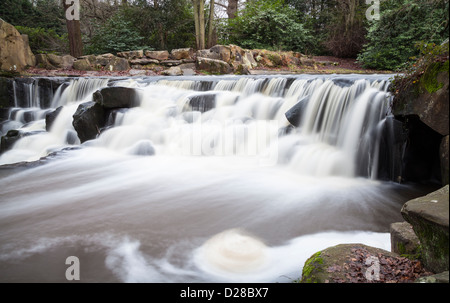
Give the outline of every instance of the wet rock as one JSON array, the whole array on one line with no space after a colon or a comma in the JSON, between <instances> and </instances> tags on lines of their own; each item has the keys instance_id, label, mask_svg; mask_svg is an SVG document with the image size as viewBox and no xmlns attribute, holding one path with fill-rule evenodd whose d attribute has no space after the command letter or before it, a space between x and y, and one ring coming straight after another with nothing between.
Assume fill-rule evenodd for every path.
<instances>
[{"instance_id":1,"label":"wet rock","mask_svg":"<svg viewBox=\"0 0 450 303\"><path fill-rule=\"evenodd\" d=\"M436 273L449 270L449 184L439 190L422 197L409 201L402 207L401 213L405 220L411 224L422 245L422 258L426 268Z\"/></svg>"},{"instance_id":2,"label":"wet rock","mask_svg":"<svg viewBox=\"0 0 450 303\"><path fill-rule=\"evenodd\" d=\"M156 152L154 147L151 141L147 140L141 140L135 144L127 150L127 154L141 156L151 156L155 155Z\"/></svg>"},{"instance_id":3,"label":"wet rock","mask_svg":"<svg viewBox=\"0 0 450 303\"><path fill-rule=\"evenodd\" d=\"M93 95L93 100L98 104L104 108L108 109L117 108L130 108L138 106L138 96L136 90L132 88L124 87L107 87L96 91Z\"/></svg>"},{"instance_id":4,"label":"wet rock","mask_svg":"<svg viewBox=\"0 0 450 303\"><path fill-rule=\"evenodd\" d=\"M285 113L285 115L287 119L290 123L291 125L296 127L300 126L302 116L307 107L309 99L309 97L304 97L295 105Z\"/></svg>"},{"instance_id":5,"label":"wet rock","mask_svg":"<svg viewBox=\"0 0 450 303\"><path fill-rule=\"evenodd\" d=\"M192 111L197 111L203 113L208 111L216 107L216 94L202 94L200 95L196 95L191 97L189 101L189 104Z\"/></svg>"},{"instance_id":6,"label":"wet rock","mask_svg":"<svg viewBox=\"0 0 450 303\"><path fill-rule=\"evenodd\" d=\"M106 120L106 116L105 111L103 107L97 103L91 101L86 103L80 104L77 110L73 116L73 121L72 123L77 133L79 140L83 143L89 140L95 139L100 133L100 129L105 125Z\"/></svg>"},{"instance_id":7,"label":"wet rock","mask_svg":"<svg viewBox=\"0 0 450 303\"><path fill-rule=\"evenodd\" d=\"M441 273L420 278L415 281L417 283L449 283L449 271L446 271Z\"/></svg>"},{"instance_id":8,"label":"wet rock","mask_svg":"<svg viewBox=\"0 0 450 303\"><path fill-rule=\"evenodd\" d=\"M49 131L50 131L53 124L59 114L63 108L63 106L61 106L59 107L53 111L47 114L45 118L46 124L46 130Z\"/></svg>"},{"instance_id":9,"label":"wet rock","mask_svg":"<svg viewBox=\"0 0 450 303\"><path fill-rule=\"evenodd\" d=\"M414 232L412 225L406 222L398 222L396 223L392 223L390 228L391 240L391 251L401 255L408 255L412 256L420 254L420 242L418 238Z\"/></svg>"},{"instance_id":10,"label":"wet rock","mask_svg":"<svg viewBox=\"0 0 450 303\"><path fill-rule=\"evenodd\" d=\"M442 140L440 148L440 158L441 168L442 184L445 185L449 184L449 136L445 136Z\"/></svg>"},{"instance_id":11,"label":"wet rock","mask_svg":"<svg viewBox=\"0 0 450 303\"><path fill-rule=\"evenodd\" d=\"M2 77L0 77L0 109L4 109L15 106L14 105L14 94L13 85L14 79L10 78Z\"/></svg>"}]
</instances>

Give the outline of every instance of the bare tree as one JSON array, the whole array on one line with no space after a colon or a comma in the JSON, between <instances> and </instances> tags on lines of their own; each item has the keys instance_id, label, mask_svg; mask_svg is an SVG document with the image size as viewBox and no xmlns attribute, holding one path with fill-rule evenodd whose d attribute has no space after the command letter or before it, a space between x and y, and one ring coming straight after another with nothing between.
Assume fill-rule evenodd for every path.
<instances>
[{"instance_id":1,"label":"bare tree","mask_svg":"<svg viewBox=\"0 0 450 303\"><path fill-rule=\"evenodd\" d=\"M210 48L216 44L216 39L214 23L215 11L215 4L214 0L210 0L210 9L208 27L208 48Z\"/></svg>"},{"instance_id":2,"label":"bare tree","mask_svg":"<svg viewBox=\"0 0 450 303\"><path fill-rule=\"evenodd\" d=\"M194 15L196 38L196 43L197 49L205 49L205 25L204 4L204 0L191 0L193 1L194 9Z\"/></svg>"},{"instance_id":3,"label":"bare tree","mask_svg":"<svg viewBox=\"0 0 450 303\"><path fill-rule=\"evenodd\" d=\"M69 44L70 50L70 54L74 57L78 57L82 56L83 52L83 46L81 34L79 15L79 10L78 12L75 10L80 8L73 8L74 2L70 2L67 5L67 1L64 1L64 12L66 16L66 23L68 31ZM74 15L78 14L77 17L79 18L68 18L68 13L69 9L74 11Z\"/></svg>"}]
</instances>

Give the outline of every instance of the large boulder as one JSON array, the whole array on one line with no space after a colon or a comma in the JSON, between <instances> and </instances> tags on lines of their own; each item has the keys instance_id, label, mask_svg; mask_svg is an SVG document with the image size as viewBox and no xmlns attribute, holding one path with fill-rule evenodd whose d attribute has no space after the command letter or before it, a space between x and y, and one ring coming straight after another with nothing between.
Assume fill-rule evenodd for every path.
<instances>
[{"instance_id":1,"label":"large boulder","mask_svg":"<svg viewBox=\"0 0 450 303\"><path fill-rule=\"evenodd\" d=\"M192 48L182 48L180 49L173 49L171 52L171 56L170 54L171 59L178 60L188 59L192 59L194 52Z\"/></svg>"},{"instance_id":2,"label":"large boulder","mask_svg":"<svg viewBox=\"0 0 450 303\"><path fill-rule=\"evenodd\" d=\"M360 244L341 244L321 251L316 253L305 262L302 273L301 283L386 283L413 282L422 276L426 276L431 274L422 267L420 261L407 259L396 254L385 250Z\"/></svg>"},{"instance_id":3,"label":"large boulder","mask_svg":"<svg viewBox=\"0 0 450 303\"><path fill-rule=\"evenodd\" d=\"M449 185L448 185L428 195L406 202L402 208L401 213L405 220L411 224L422 245L422 257L425 267L436 273L448 271L449 267Z\"/></svg>"},{"instance_id":4,"label":"large boulder","mask_svg":"<svg viewBox=\"0 0 450 303\"><path fill-rule=\"evenodd\" d=\"M85 71L91 71L95 69L91 66L91 65L90 61L86 58L76 60L73 64L73 68L76 70Z\"/></svg>"},{"instance_id":5,"label":"large boulder","mask_svg":"<svg viewBox=\"0 0 450 303\"><path fill-rule=\"evenodd\" d=\"M106 87L101 89L97 91L93 94L93 100L98 104L104 108L108 109L119 108L130 108L135 107L139 105L139 101L137 92L135 89L126 87L120 87Z\"/></svg>"},{"instance_id":6,"label":"large boulder","mask_svg":"<svg viewBox=\"0 0 450 303\"><path fill-rule=\"evenodd\" d=\"M145 54L146 57L152 59L160 61L168 60L170 55L168 51L164 50L165 51L146 51Z\"/></svg>"},{"instance_id":7,"label":"large boulder","mask_svg":"<svg viewBox=\"0 0 450 303\"><path fill-rule=\"evenodd\" d=\"M449 60L444 63L436 63L430 64L421 77L419 81L401 93L394 101L394 114L403 116L414 115L418 115L423 122L439 134L443 136L449 135Z\"/></svg>"},{"instance_id":8,"label":"large boulder","mask_svg":"<svg viewBox=\"0 0 450 303\"><path fill-rule=\"evenodd\" d=\"M201 70L212 74L229 74L233 72L232 68L227 62L219 60L206 58L198 57L197 56L196 66L197 70Z\"/></svg>"},{"instance_id":9,"label":"large boulder","mask_svg":"<svg viewBox=\"0 0 450 303\"><path fill-rule=\"evenodd\" d=\"M36 62L36 59L29 46L28 37L19 33L15 27L1 19L0 20L0 70L13 71L21 72L28 66L35 66Z\"/></svg>"},{"instance_id":10,"label":"large boulder","mask_svg":"<svg viewBox=\"0 0 450 303\"><path fill-rule=\"evenodd\" d=\"M100 130L105 126L106 120L106 115L105 111L103 107L97 103L91 101L86 103L80 104L77 110L73 116L73 121L72 123L76 131L81 142L82 143L86 142L86 141L95 139L100 133Z\"/></svg>"}]
</instances>

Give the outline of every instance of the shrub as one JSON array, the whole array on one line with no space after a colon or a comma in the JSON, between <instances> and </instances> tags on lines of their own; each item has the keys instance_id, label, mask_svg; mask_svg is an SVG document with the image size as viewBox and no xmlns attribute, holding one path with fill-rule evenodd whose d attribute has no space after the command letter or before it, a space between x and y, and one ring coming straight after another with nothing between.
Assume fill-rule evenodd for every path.
<instances>
[{"instance_id":1,"label":"shrub","mask_svg":"<svg viewBox=\"0 0 450 303\"><path fill-rule=\"evenodd\" d=\"M22 34L28 35L30 47L33 53L55 53L64 54L68 53L68 47L69 43L67 34L58 35L54 29L47 29L39 27L36 28L23 26L16 26L16 29Z\"/></svg>"},{"instance_id":2,"label":"shrub","mask_svg":"<svg viewBox=\"0 0 450 303\"><path fill-rule=\"evenodd\" d=\"M380 12L381 16L381 20L377 21L371 21L367 36L368 41L358 59L366 68L396 70L401 70L406 67L405 63L419 54L419 50L414 47L417 42L422 41L439 44L448 37L448 8L449 4L448 0L441 1L419 0L386 0L381 2Z\"/></svg>"}]
</instances>

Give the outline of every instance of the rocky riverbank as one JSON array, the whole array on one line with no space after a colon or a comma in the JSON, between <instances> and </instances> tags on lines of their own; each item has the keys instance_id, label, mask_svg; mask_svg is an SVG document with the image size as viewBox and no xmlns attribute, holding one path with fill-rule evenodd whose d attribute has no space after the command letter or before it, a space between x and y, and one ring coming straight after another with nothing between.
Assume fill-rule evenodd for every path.
<instances>
[{"instance_id":1,"label":"rocky riverbank","mask_svg":"<svg viewBox=\"0 0 450 303\"><path fill-rule=\"evenodd\" d=\"M317 252L306 261L299 282L304 283L407 283L414 282L449 283L448 259L449 241L449 185L426 196L409 201L403 206L401 213L406 221L392 224L391 229L391 251L389 251L360 244L342 244Z\"/></svg>"}]
</instances>

